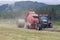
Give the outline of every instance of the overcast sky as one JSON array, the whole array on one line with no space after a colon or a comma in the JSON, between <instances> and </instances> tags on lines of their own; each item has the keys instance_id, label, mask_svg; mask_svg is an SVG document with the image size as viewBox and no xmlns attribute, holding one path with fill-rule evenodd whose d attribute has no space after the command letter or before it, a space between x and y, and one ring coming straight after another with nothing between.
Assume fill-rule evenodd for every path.
<instances>
[{"instance_id":1,"label":"overcast sky","mask_svg":"<svg viewBox=\"0 0 60 40\"><path fill-rule=\"evenodd\" d=\"M22 0L25 1L35 1L44 3L49 4L55 4L53 5L57 4L60 4L60 0ZM16 1L23 1L21 0L0 0L0 5L3 4L9 3L10 4L15 2Z\"/></svg>"}]
</instances>

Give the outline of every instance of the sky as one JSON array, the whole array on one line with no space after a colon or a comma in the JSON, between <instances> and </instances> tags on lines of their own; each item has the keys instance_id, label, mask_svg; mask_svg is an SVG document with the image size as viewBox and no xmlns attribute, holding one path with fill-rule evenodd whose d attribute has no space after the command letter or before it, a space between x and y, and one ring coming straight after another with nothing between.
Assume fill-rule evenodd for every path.
<instances>
[{"instance_id":1,"label":"sky","mask_svg":"<svg viewBox=\"0 0 60 40\"><path fill-rule=\"evenodd\" d=\"M48 4L57 5L55 4L60 4L60 0L22 0L25 1L34 1L35 3L35 1L44 3ZM0 0L0 5L3 4L7 4L5 3L11 4L17 1L23 1L21 0Z\"/></svg>"}]
</instances>

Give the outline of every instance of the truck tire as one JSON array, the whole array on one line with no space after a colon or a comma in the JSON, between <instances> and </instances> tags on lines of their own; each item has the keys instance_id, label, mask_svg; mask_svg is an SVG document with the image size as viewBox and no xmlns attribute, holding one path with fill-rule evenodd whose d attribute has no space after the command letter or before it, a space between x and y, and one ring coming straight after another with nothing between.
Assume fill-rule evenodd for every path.
<instances>
[{"instance_id":1,"label":"truck tire","mask_svg":"<svg viewBox=\"0 0 60 40\"><path fill-rule=\"evenodd\" d=\"M39 24L38 23L36 29L38 30L42 30L42 26Z\"/></svg>"},{"instance_id":2,"label":"truck tire","mask_svg":"<svg viewBox=\"0 0 60 40\"><path fill-rule=\"evenodd\" d=\"M48 28L52 28L52 24L48 24Z\"/></svg>"}]
</instances>

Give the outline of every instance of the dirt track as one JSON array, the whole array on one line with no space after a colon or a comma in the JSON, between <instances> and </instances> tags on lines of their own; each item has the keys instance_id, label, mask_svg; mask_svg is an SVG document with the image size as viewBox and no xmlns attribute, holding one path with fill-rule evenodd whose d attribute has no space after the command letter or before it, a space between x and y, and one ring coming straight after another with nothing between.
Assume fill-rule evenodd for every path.
<instances>
[{"instance_id":1,"label":"dirt track","mask_svg":"<svg viewBox=\"0 0 60 40\"><path fill-rule=\"evenodd\" d=\"M60 32L60 26L53 26L53 28L48 28L42 29L45 31L51 31Z\"/></svg>"},{"instance_id":2,"label":"dirt track","mask_svg":"<svg viewBox=\"0 0 60 40\"><path fill-rule=\"evenodd\" d=\"M53 26L53 28L46 28L42 30L44 31L53 31L60 32L60 26ZM2 23L1 25L0 23L0 27L4 27L11 28L18 28L16 24L10 24Z\"/></svg>"}]
</instances>

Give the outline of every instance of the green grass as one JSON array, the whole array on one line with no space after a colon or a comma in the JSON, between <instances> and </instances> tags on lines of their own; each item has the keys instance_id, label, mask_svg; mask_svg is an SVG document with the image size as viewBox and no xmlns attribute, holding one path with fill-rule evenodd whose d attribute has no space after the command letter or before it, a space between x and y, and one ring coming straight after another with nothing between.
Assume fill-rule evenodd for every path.
<instances>
[{"instance_id":1,"label":"green grass","mask_svg":"<svg viewBox=\"0 0 60 40\"><path fill-rule=\"evenodd\" d=\"M37 31L37 30L23 29L22 28L20 29L20 28L16 28L16 24L14 24L15 22L13 22L13 20L11 22L13 23L11 24L10 21L0 20L0 40L60 40L60 32L51 32L51 31ZM52 22L53 23L53 25L60 25L60 22L54 21ZM14 24L14 25L13 24ZM55 26L54 27L55 27Z\"/></svg>"},{"instance_id":2,"label":"green grass","mask_svg":"<svg viewBox=\"0 0 60 40\"><path fill-rule=\"evenodd\" d=\"M59 25L60 27L60 21L53 21L52 24L55 25Z\"/></svg>"},{"instance_id":3,"label":"green grass","mask_svg":"<svg viewBox=\"0 0 60 40\"><path fill-rule=\"evenodd\" d=\"M53 32L43 31L39 31L27 29L24 29L12 28L0 27L0 40L60 40L60 32Z\"/></svg>"}]
</instances>

